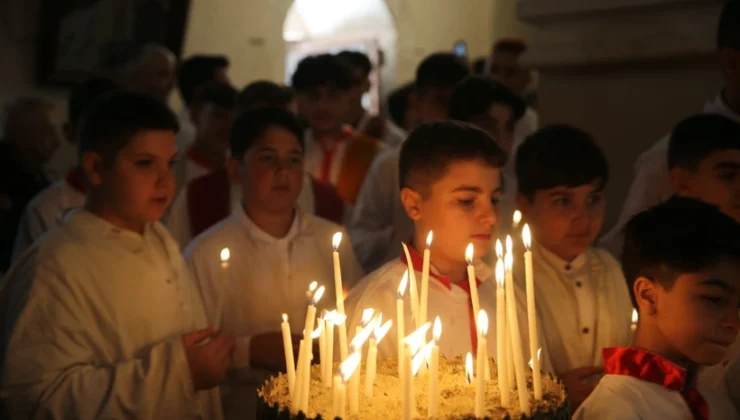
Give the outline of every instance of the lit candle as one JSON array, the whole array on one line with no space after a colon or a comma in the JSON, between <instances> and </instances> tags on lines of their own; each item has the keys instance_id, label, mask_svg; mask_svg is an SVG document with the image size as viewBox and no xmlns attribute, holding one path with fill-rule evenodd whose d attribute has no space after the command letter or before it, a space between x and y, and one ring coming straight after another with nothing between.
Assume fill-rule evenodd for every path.
<instances>
[{"instance_id":1,"label":"lit candle","mask_svg":"<svg viewBox=\"0 0 740 420\"><path fill-rule=\"evenodd\" d=\"M412 401L414 397L413 387L413 375L411 367L411 353L408 345L404 345L403 366L404 373L403 377L402 396L402 416L403 420L411 420L413 417L413 412Z\"/></svg>"},{"instance_id":2,"label":"lit candle","mask_svg":"<svg viewBox=\"0 0 740 420\"><path fill-rule=\"evenodd\" d=\"M344 299L341 269L338 249L342 240L342 232L338 232L334 234L332 241L334 270L334 279L337 311L343 315L346 315L344 304ZM346 324L341 324L338 329L340 345L340 354L341 360L345 360L348 356L348 342Z\"/></svg>"},{"instance_id":3,"label":"lit candle","mask_svg":"<svg viewBox=\"0 0 740 420\"><path fill-rule=\"evenodd\" d=\"M473 359L472 355L469 351L466 356L465 363L465 382L469 385L473 383L474 375L473 363Z\"/></svg>"},{"instance_id":4,"label":"lit candle","mask_svg":"<svg viewBox=\"0 0 740 420\"><path fill-rule=\"evenodd\" d=\"M507 295L507 312L508 328L511 338L512 356L514 360L515 374L518 393L519 397L520 409L524 415L529 416L530 412L529 405L529 397L525 372L525 365L522 350L521 340L516 308L516 304L514 290L512 269L513 263L513 257L510 250L505 256L505 264L506 274L505 278ZM511 239L507 236L507 246Z\"/></svg>"},{"instance_id":5,"label":"lit candle","mask_svg":"<svg viewBox=\"0 0 740 420\"><path fill-rule=\"evenodd\" d=\"M350 343L349 350L351 354L357 354L361 364L361 356L364 343L367 341L373 331L374 325L372 318L374 311L373 309L365 309L362 316L361 325L356 328L356 334ZM359 367L350 379L349 386L350 415L355 416L359 411L359 395L360 373Z\"/></svg>"},{"instance_id":6,"label":"lit candle","mask_svg":"<svg viewBox=\"0 0 740 420\"><path fill-rule=\"evenodd\" d=\"M306 372L301 363L305 357L306 349L306 338L300 340L299 349L298 363L294 393L294 398L291 399L291 412L296 415L300 410L301 403L303 399L302 394L304 391L304 383L303 376ZM305 330L304 335L305 337Z\"/></svg>"},{"instance_id":7,"label":"lit candle","mask_svg":"<svg viewBox=\"0 0 740 420\"><path fill-rule=\"evenodd\" d=\"M289 393L292 399L294 395L295 379L296 372L295 371L295 362L294 358L291 333L287 314L282 314L283 321L281 324L284 352L289 386Z\"/></svg>"},{"instance_id":8,"label":"lit candle","mask_svg":"<svg viewBox=\"0 0 740 420\"><path fill-rule=\"evenodd\" d=\"M497 285L496 298L497 296L497 315L496 319L497 325L496 331L497 343L498 383L499 389L501 396L501 405L507 409L510 405L510 385L508 371L509 361L508 363L506 348L506 309L504 283L504 278L505 274L503 261L499 258L496 265L495 274ZM501 243L499 240L497 243L497 250Z\"/></svg>"},{"instance_id":9,"label":"lit candle","mask_svg":"<svg viewBox=\"0 0 740 420\"><path fill-rule=\"evenodd\" d=\"M507 322L505 327L506 335L505 339L506 345L506 352L507 356L506 360L508 361L507 370L509 380L509 384L512 390L514 390L516 384L514 364L514 359L512 353L511 334L509 331L510 325L507 318ZM513 242L510 236L506 236L506 253L513 253ZM505 285L506 290L507 306L508 304L509 294L508 285Z\"/></svg>"},{"instance_id":10,"label":"lit candle","mask_svg":"<svg viewBox=\"0 0 740 420\"><path fill-rule=\"evenodd\" d=\"M433 345L431 349L431 356L429 372L430 374L428 392L428 418L435 418L438 416L439 400L438 392L439 372L439 340L441 336L442 328L441 322L438 315L435 319L433 326Z\"/></svg>"},{"instance_id":11,"label":"lit candle","mask_svg":"<svg viewBox=\"0 0 740 420\"><path fill-rule=\"evenodd\" d=\"M631 330L634 334L636 330L639 318L638 313L636 310L637 309L633 309L632 315L632 319Z\"/></svg>"},{"instance_id":12,"label":"lit candle","mask_svg":"<svg viewBox=\"0 0 740 420\"><path fill-rule=\"evenodd\" d=\"M327 360L324 364L324 369L323 374L326 378L325 385L329 389L332 385L331 380L333 371L334 349L334 327L344 324L346 319L346 316L336 311L331 311L324 314L326 333L326 352Z\"/></svg>"},{"instance_id":13,"label":"lit candle","mask_svg":"<svg viewBox=\"0 0 740 420\"><path fill-rule=\"evenodd\" d=\"M533 281L533 269L531 245L532 243L531 233L528 224L525 224L522 230L522 237L525 248L524 256L525 266L525 275L528 319L530 354L534 355L539 346L538 329L537 325L535 299L535 291ZM542 395L541 371L539 358L534 358L532 370L534 394L536 400L542 400Z\"/></svg>"},{"instance_id":14,"label":"lit candle","mask_svg":"<svg viewBox=\"0 0 740 420\"><path fill-rule=\"evenodd\" d=\"M311 333L310 339L305 340L304 351L304 356L307 361L307 364L303 366L305 368L300 376L302 382L299 403L299 410L307 414L309 396L310 394L310 367L313 357L311 349L313 346L313 340L317 339L320 337L322 329L323 329L321 324L318 328Z\"/></svg>"},{"instance_id":15,"label":"lit candle","mask_svg":"<svg viewBox=\"0 0 740 420\"><path fill-rule=\"evenodd\" d=\"M221 274L220 289L218 295L216 310L214 318L214 324L216 329L219 330L223 327L223 314L227 291L225 290L228 284L229 280L228 274L229 270L229 266L230 252L229 248L223 248L220 253L221 265Z\"/></svg>"},{"instance_id":16,"label":"lit candle","mask_svg":"<svg viewBox=\"0 0 740 420\"><path fill-rule=\"evenodd\" d=\"M382 324L382 314L380 314L377 319L376 326L373 331L373 335L369 340L369 345L366 366L365 389L365 393L368 398L372 397L374 381L376 376L377 352L377 346L390 329L392 324L391 319Z\"/></svg>"},{"instance_id":17,"label":"lit candle","mask_svg":"<svg viewBox=\"0 0 740 420\"><path fill-rule=\"evenodd\" d=\"M423 254L422 277L421 289L420 310L420 320L418 325L422 325L427 322L428 310L429 275L430 269L430 249L433 237L433 233L431 230L426 237L426 246Z\"/></svg>"},{"instance_id":18,"label":"lit candle","mask_svg":"<svg viewBox=\"0 0 740 420\"><path fill-rule=\"evenodd\" d=\"M397 290L396 311L396 321L398 353L398 368L399 378L403 384L405 371L404 364L404 350L403 341L405 334L404 309L404 302L403 297L407 287L409 270L407 270L404 274Z\"/></svg>"},{"instance_id":19,"label":"lit candle","mask_svg":"<svg viewBox=\"0 0 740 420\"><path fill-rule=\"evenodd\" d=\"M360 358L359 353L353 353L350 357L343 361L339 368L337 377L335 377L333 393L334 418L345 418L346 396L346 387L345 385L359 368Z\"/></svg>"},{"instance_id":20,"label":"lit candle","mask_svg":"<svg viewBox=\"0 0 740 420\"><path fill-rule=\"evenodd\" d=\"M517 229L522 219L522 214L519 210L515 210L513 214L513 226L512 224L513 229Z\"/></svg>"},{"instance_id":21,"label":"lit candle","mask_svg":"<svg viewBox=\"0 0 740 420\"><path fill-rule=\"evenodd\" d=\"M477 360L476 383L475 412L476 418L483 418L484 416L485 379L485 366L487 362L487 341L486 337L488 329L488 318L485 310L481 310L477 318L478 320Z\"/></svg>"},{"instance_id":22,"label":"lit candle","mask_svg":"<svg viewBox=\"0 0 740 420\"><path fill-rule=\"evenodd\" d=\"M541 349L540 347L537 351L537 360L541 362ZM531 370L533 367L533 359L531 358L528 364Z\"/></svg>"},{"instance_id":23,"label":"lit candle","mask_svg":"<svg viewBox=\"0 0 740 420\"><path fill-rule=\"evenodd\" d=\"M465 253L465 257L467 264L467 271L470 291L470 295L472 303L473 310L476 317L479 313L480 309L480 305L479 300L475 273L475 269L473 264L474 256L474 247L471 242L467 247ZM477 318L476 320L476 326L477 324Z\"/></svg>"},{"instance_id":24,"label":"lit candle","mask_svg":"<svg viewBox=\"0 0 740 420\"><path fill-rule=\"evenodd\" d=\"M326 367L327 359L327 351L326 342L327 338L326 333L326 322L323 317L322 313L322 317L317 320L319 325L320 333L319 339L320 361L320 370L322 383L327 387L327 378L325 378L323 373Z\"/></svg>"},{"instance_id":25,"label":"lit candle","mask_svg":"<svg viewBox=\"0 0 740 420\"><path fill-rule=\"evenodd\" d=\"M431 327L431 323L426 323L403 339L404 347L404 367L406 371L403 384L403 415L404 419L414 417L415 407L415 394L413 388L414 377L421 365L424 358L424 354L419 355L417 352L422 352L424 346L426 334ZM412 355L417 355L415 363Z\"/></svg>"},{"instance_id":26,"label":"lit candle","mask_svg":"<svg viewBox=\"0 0 740 420\"><path fill-rule=\"evenodd\" d=\"M411 305L412 316L416 326L417 327L422 324L420 321L420 307L416 281L415 274L415 269L413 265L407 245L404 243L402 243L408 266L409 288L410 301Z\"/></svg>"},{"instance_id":27,"label":"lit candle","mask_svg":"<svg viewBox=\"0 0 740 420\"><path fill-rule=\"evenodd\" d=\"M300 379L299 386L299 410L306 411L310 379L310 366L312 358L313 329L316 317L316 305L324 294L325 287L321 286L316 291L307 309L304 331L304 336L305 346L302 360L299 353L299 358L297 379Z\"/></svg>"}]
</instances>

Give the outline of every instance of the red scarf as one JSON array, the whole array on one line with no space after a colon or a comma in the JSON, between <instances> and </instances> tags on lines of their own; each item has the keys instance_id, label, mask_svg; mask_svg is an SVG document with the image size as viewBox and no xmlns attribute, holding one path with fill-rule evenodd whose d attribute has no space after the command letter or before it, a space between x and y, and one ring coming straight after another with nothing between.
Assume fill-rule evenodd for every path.
<instances>
[{"instance_id":1,"label":"red scarf","mask_svg":"<svg viewBox=\"0 0 740 420\"><path fill-rule=\"evenodd\" d=\"M83 172L80 167L76 166L68 172L65 178L66 183L70 185L73 189L82 194L87 194L87 186L85 182L85 177Z\"/></svg>"},{"instance_id":2,"label":"red scarf","mask_svg":"<svg viewBox=\"0 0 740 420\"><path fill-rule=\"evenodd\" d=\"M630 376L648 382L653 383L674 391L679 392L689 407L694 419L699 420L709 419L709 406L694 385L688 386L686 370L658 355L639 349L631 347L614 347L603 349L603 356L605 363L605 374Z\"/></svg>"}]
</instances>

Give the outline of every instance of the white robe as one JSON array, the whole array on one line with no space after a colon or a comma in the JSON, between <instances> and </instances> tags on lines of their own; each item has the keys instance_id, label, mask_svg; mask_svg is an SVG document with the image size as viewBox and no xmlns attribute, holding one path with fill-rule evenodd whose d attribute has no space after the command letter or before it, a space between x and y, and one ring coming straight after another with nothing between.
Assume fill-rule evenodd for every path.
<instances>
[{"instance_id":1,"label":"white robe","mask_svg":"<svg viewBox=\"0 0 740 420\"><path fill-rule=\"evenodd\" d=\"M252 336L267 332L280 332L281 314L288 313L292 334L302 334L308 300L306 293L312 280L327 288L319 308L334 308L334 295L332 238L335 233L343 231L341 226L298 210L287 237L277 239L258 228L238 205L233 214L194 239L184 252L188 266L197 283L211 324L215 324L219 305L223 305L223 329L237 336L236 367L249 367L249 349ZM347 291L363 276L346 236L340 247L340 259L342 266L343 286ZM231 256L228 269L223 271L219 257L221 249L229 247Z\"/></svg>"},{"instance_id":2,"label":"white robe","mask_svg":"<svg viewBox=\"0 0 740 420\"><path fill-rule=\"evenodd\" d=\"M207 326L204 309L196 288L188 273L177 246L164 227L157 223L148 226L143 236L123 230L84 210L75 210L66 217L62 226L37 243L17 261L5 278L0 297L0 308L8 330L2 330L2 343L6 350L1 366L3 398L12 418L67 418L86 419L109 418L161 418L220 419L222 415L218 389L195 392L181 335Z\"/></svg>"}]
</instances>

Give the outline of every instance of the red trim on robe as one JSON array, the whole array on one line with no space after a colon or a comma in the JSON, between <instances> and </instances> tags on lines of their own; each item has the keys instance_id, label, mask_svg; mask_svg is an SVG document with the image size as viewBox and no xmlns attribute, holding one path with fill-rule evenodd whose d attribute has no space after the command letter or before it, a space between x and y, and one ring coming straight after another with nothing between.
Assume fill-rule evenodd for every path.
<instances>
[{"instance_id":1,"label":"red trim on robe","mask_svg":"<svg viewBox=\"0 0 740 420\"><path fill-rule=\"evenodd\" d=\"M472 347L472 352L475 356L477 352L477 333L474 314L472 304L472 300L469 300L468 305L469 322ZM406 243L409 251L409 255L412 261L412 265L415 271L422 272L423 264L423 256L410 243ZM437 280L451 291L452 288L451 278L433 272L430 267L429 276ZM470 297L470 285L468 281L465 281L455 284L460 288L466 292ZM402 250L401 260L404 264L408 265L405 254ZM481 282L480 280L476 278L476 285L480 286Z\"/></svg>"},{"instance_id":2,"label":"red trim on robe","mask_svg":"<svg viewBox=\"0 0 740 420\"><path fill-rule=\"evenodd\" d=\"M344 203L339 196L333 186L322 183L311 177L311 182L314 201L314 214L319 217L329 220L340 225L343 225L344 213Z\"/></svg>"},{"instance_id":3,"label":"red trim on robe","mask_svg":"<svg viewBox=\"0 0 740 420\"><path fill-rule=\"evenodd\" d=\"M709 408L707 403L693 384L687 387L687 371L659 355L644 350L631 347L613 347L603 349L603 356L605 363L605 374L630 376L648 382L656 384L671 390L679 392L688 405L694 419L699 420L709 419Z\"/></svg>"},{"instance_id":4,"label":"red trim on robe","mask_svg":"<svg viewBox=\"0 0 740 420\"><path fill-rule=\"evenodd\" d=\"M199 166L205 169L210 171L212 166L211 161L207 157L196 150L192 146L186 150L186 157L194 163Z\"/></svg>"},{"instance_id":5,"label":"red trim on robe","mask_svg":"<svg viewBox=\"0 0 740 420\"><path fill-rule=\"evenodd\" d=\"M350 138L353 132L352 127L346 126L339 135L336 144L330 149L326 149L322 147L324 154L321 164L321 168L319 181L325 183L331 183L330 175L334 158L340 146L340 144Z\"/></svg>"},{"instance_id":6,"label":"red trim on robe","mask_svg":"<svg viewBox=\"0 0 740 420\"><path fill-rule=\"evenodd\" d=\"M65 179L66 183L72 187L73 189L82 194L87 194L87 186L85 182L85 175L80 167L75 167L67 173Z\"/></svg>"},{"instance_id":7,"label":"red trim on robe","mask_svg":"<svg viewBox=\"0 0 740 420\"><path fill-rule=\"evenodd\" d=\"M221 169L200 177L196 178L188 183L187 188L187 204L190 228L192 237L196 236L230 215L231 211L231 184L230 179L225 169Z\"/></svg>"}]
</instances>

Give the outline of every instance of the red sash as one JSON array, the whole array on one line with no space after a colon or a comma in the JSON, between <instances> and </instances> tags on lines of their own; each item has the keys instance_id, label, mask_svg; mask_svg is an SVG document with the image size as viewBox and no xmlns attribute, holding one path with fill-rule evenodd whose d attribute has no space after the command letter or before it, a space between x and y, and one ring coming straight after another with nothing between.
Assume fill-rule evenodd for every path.
<instances>
[{"instance_id":1,"label":"red sash","mask_svg":"<svg viewBox=\"0 0 740 420\"><path fill-rule=\"evenodd\" d=\"M333 148L327 150L322 147L324 154L321 164L321 170L319 180L324 183L331 183L330 175L331 173L331 168L337 151L341 144L349 138L351 137L353 131L351 127L345 127L339 135L336 143Z\"/></svg>"},{"instance_id":2,"label":"red sash","mask_svg":"<svg viewBox=\"0 0 740 420\"><path fill-rule=\"evenodd\" d=\"M344 203L338 195L333 186L322 183L311 177L314 200L314 214L318 216L336 223L342 226L344 215Z\"/></svg>"},{"instance_id":3,"label":"red sash","mask_svg":"<svg viewBox=\"0 0 740 420\"><path fill-rule=\"evenodd\" d=\"M215 224L229 216L231 211L231 184L229 176L225 169L222 169L197 178L188 183L187 188L187 205L189 216L189 220L192 238L196 236Z\"/></svg>"},{"instance_id":4,"label":"red sash","mask_svg":"<svg viewBox=\"0 0 740 420\"><path fill-rule=\"evenodd\" d=\"M75 190L82 194L87 194L87 186L85 182L85 175L80 167L76 166L68 172L65 178L66 183L68 184Z\"/></svg>"}]
</instances>

